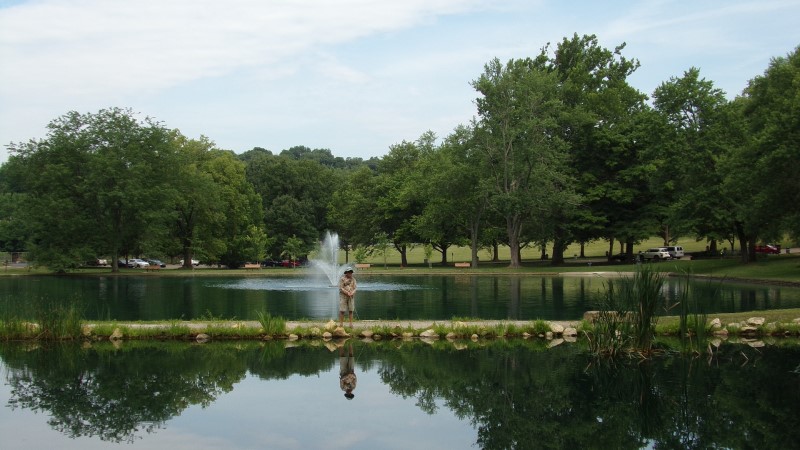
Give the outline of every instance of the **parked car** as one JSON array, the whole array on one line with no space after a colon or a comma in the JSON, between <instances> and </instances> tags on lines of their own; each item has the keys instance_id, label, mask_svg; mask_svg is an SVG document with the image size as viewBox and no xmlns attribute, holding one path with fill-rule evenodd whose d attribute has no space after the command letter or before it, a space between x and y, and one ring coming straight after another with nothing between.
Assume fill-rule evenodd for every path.
<instances>
[{"instance_id":1,"label":"parked car","mask_svg":"<svg viewBox=\"0 0 800 450\"><path fill-rule=\"evenodd\" d=\"M191 263L194 266L198 266L199 264L199 260L193 259L192 258ZM183 266L184 261L182 258L179 262L179 265Z\"/></svg>"},{"instance_id":2,"label":"parked car","mask_svg":"<svg viewBox=\"0 0 800 450\"><path fill-rule=\"evenodd\" d=\"M150 265L157 266L163 268L167 267L166 266L166 264L160 260L156 259L147 259L147 261Z\"/></svg>"},{"instance_id":3,"label":"parked car","mask_svg":"<svg viewBox=\"0 0 800 450\"><path fill-rule=\"evenodd\" d=\"M779 254L781 249L780 245L768 244L764 245L756 245L755 250L756 253L771 254Z\"/></svg>"},{"instance_id":4,"label":"parked car","mask_svg":"<svg viewBox=\"0 0 800 450\"><path fill-rule=\"evenodd\" d=\"M293 260L284 260L281 262L281 266L284 267L298 267L300 266L300 262Z\"/></svg>"},{"instance_id":5,"label":"parked car","mask_svg":"<svg viewBox=\"0 0 800 450\"><path fill-rule=\"evenodd\" d=\"M669 253L665 247L660 247L656 248L650 248L643 252L640 252L640 256L644 261L650 260L654 261L667 260L671 258Z\"/></svg>"},{"instance_id":6,"label":"parked car","mask_svg":"<svg viewBox=\"0 0 800 450\"><path fill-rule=\"evenodd\" d=\"M134 258L132 259L128 259L127 263L127 267L132 268L141 268L148 267L151 265L146 261L142 259Z\"/></svg>"},{"instance_id":7,"label":"parked car","mask_svg":"<svg viewBox=\"0 0 800 450\"><path fill-rule=\"evenodd\" d=\"M616 261L623 262L627 261L627 255L624 253L617 253L619 254L612 255L610 258L611 261Z\"/></svg>"},{"instance_id":8,"label":"parked car","mask_svg":"<svg viewBox=\"0 0 800 450\"><path fill-rule=\"evenodd\" d=\"M261 266L264 267L278 267L282 266L282 262L277 260L268 259L261 262Z\"/></svg>"},{"instance_id":9,"label":"parked car","mask_svg":"<svg viewBox=\"0 0 800 450\"><path fill-rule=\"evenodd\" d=\"M682 246L667 246L666 249L669 254L670 254L671 258L678 259L682 258L685 255L684 250Z\"/></svg>"},{"instance_id":10,"label":"parked car","mask_svg":"<svg viewBox=\"0 0 800 450\"><path fill-rule=\"evenodd\" d=\"M93 260L86 263L86 266L105 266L109 265L108 261L109 260L105 259L98 258Z\"/></svg>"}]
</instances>

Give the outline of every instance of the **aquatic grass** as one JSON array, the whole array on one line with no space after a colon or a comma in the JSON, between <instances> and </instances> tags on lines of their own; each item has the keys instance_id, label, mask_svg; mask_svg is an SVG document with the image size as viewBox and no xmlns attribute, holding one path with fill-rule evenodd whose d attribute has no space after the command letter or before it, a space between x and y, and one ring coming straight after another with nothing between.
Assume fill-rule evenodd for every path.
<instances>
[{"instance_id":1,"label":"aquatic grass","mask_svg":"<svg viewBox=\"0 0 800 450\"><path fill-rule=\"evenodd\" d=\"M24 321L24 320L16 316L8 316L1 320L0 321L0 339L7 340L29 339L38 327L38 325Z\"/></svg>"},{"instance_id":2,"label":"aquatic grass","mask_svg":"<svg viewBox=\"0 0 800 450\"><path fill-rule=\"evenodd\" d=\"M263 311L258 311L257 314L258 322L260 323L264 333L268 335L284 335L286 332L286 321L284 318L277 316L272 316L269 312Z\"/></svg>"},{"instance_id":3,"label":"aquatic grass","mask_svg":"<svg viewBox=\"0 0 800 450\"><path fill-rule=\"evenodd\" d=\"M655 269L649 264L638 264L632 278L624 277L607 282L605 296L600 300L601 307L592 332L587 334L590 341L590 348L593 354L599 355L615 356L623 354L633 354L648 355L652 353L656 322L658 318L656 314L659 307L666 307L663 292L665 275Z\"/></svg>"},{"instance_id":4,"label":"aquatic grass","mask_svg":"<svg viewBox=\"0 0 800 450\"><path fill-rule=\"evenodd\" d=\"M682 282L678 284L679 294L678 300L679 318L679 335L684 351L698 353L710 348L708 342L712 334L706 311L719 297L719 282L697 283L692 285L688 282L692 272L687 271L682 276Z\"/></svg>"},{"instance_id":5,"label":"aquatic grass","mask_svg":"<svg viewBox=\"0 0 800 450\"><path fill-rule=\"evenodd\" d=\"M78 339L82 334L82 315L76 300L70 300L65 303L49 299L50 298L42 297L34 302L32 315L37 325L37 339L51 339L55 340L68 339Z\"/></svg>"},{"instance_id":6,"label":"aquatic grass","mask_svg":"<svg viewBox=\"0 0 800 450\"><path fill-rule=\"evenodd\" d=\"M543 335L547 333L553 331L549 323L540 319L538 319L531 322L529 333L536 335Z\"/></svg>"}]
</instances>

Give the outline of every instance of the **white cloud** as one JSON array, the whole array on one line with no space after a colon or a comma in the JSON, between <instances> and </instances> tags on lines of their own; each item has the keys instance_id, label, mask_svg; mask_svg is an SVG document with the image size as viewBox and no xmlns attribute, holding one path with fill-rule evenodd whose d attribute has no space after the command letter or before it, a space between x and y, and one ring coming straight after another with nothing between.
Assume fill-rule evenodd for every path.
<instances>
[{"instance_id":1,"label":"white cloud","mask_svg":"<svg viewBox=\"0 0 800 450\"><path fill-rule=\"evenodd\" d=\"M404 139L414 139L429 128L442 135L472 118L474 93L468 83L479 76L487 60L535 56L543 45L573 34L597 34L604 47L627 41L626 56L641 59L643 66L632 79L645 92L694 65L729 92L739 92L747 80L764 71L770 57L786 54L800 39L792 20L800 11L797 1L714 1L689 3L671 0L636 2L581 2L569 4L554 1L426 0L381 1L369 0L295 0L291 1L231 0L31 0L0 8L0 143L44 137L46 123L70 110L93 112L110 106L131 107L193 137L204 134L225 148L242 151L259 145L277 151L295 145L330 148L336 155L369 157Z\"/></svg>"}]
</instances>

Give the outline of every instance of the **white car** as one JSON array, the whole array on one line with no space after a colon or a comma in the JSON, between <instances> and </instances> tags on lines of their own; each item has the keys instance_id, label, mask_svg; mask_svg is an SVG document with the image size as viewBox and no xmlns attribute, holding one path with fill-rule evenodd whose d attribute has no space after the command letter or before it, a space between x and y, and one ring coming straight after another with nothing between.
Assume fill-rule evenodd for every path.
<instances>
[{"instance_id":1,"label":"white car","mask_svg":"<svg viewBox=\"0 0 800 450\"><path fill-rule=\"evenodd\" d=\"M151 265L146 261L141 259L135 258L131 259L128 259L127 266L130 268L141 268L148 267Z\"/></svg>"},{"instance_id":2,"label":"white car","mask_svg":"<svg viewBox=\"0 0 800 450\"><path fill-rule=\"evenodd\" d=\"M643 260L650 260L654 261L667 260L671 258L670 253L663 246L658 248L650 248L643 252L640 252L640 255Z\"/></svg>"},{"instance_id":3,"label":"white car","mask_svg":"<svg viewBox=\"0 0 800 450\"><path fill-rule=\"evenodd\" d=\"M191 263L194 266L198 266L199 264L199 260L193 259L192 258ZM183 266L184 261L182 258L179 262L179 265L182 266Z\"/></svg>"}]
</instances>

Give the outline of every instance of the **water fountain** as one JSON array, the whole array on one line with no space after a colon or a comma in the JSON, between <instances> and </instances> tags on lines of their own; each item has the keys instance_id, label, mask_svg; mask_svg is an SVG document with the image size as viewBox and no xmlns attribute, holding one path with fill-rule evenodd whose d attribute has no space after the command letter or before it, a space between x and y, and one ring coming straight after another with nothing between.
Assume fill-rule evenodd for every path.
<instances>
[{"instance_id":1,"label":"water fountain","mask_svg":"<svg viewBox=\"0 0 800 450\"><path fill-rule=\"evenodd\" d=\"M331 286L337 286L339 279L345 270L346 264L342 265L338 265L339 241L338 234L327 231L320 245L319 251L316 257L310 259L310 263L316 270L324 275L330 283Z\"/></svg>"}]
</instances>

